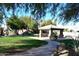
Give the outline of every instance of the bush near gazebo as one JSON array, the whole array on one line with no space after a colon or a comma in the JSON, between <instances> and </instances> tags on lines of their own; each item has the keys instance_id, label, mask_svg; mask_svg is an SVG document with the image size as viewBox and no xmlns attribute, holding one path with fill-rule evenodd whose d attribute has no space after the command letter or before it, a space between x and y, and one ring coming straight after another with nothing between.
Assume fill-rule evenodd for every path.
<instances>
[{"instance_id":1,"label":"bush near gazebo","mask_svg":"<svg viewBox=\"0 0 79 59\"><path fill-rule=\"evenodd\" d=\"M79 40L70 39L67 39L63 40L56 40L59 42L61 43L59 44L63 43L64 44L66 49L70 51L71 55L78 55L79 57Z\"/></svg>"}]
</instances>

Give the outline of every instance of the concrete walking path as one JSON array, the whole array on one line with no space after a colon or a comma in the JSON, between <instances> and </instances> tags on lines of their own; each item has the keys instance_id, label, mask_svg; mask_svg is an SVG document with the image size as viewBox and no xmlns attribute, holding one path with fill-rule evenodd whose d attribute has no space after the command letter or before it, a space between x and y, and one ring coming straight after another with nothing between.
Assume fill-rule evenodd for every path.
<instances>
[{"instance_id":1,"label":"concrete walking path","mask_svg":"<svg viewBox=\"0 0 79 59\"><path fill-rule=\"evenodd\" d=\"M49 56L53 55L53 52L54 50L57 46L58 45L60 44L58 42L49 40L48 42L47 40L48 44L46 45L44 45L37 48L33 48L27 51L26 51L19 53L14 54L14 55L21 56Z\"/></svg>"}]
</instances>

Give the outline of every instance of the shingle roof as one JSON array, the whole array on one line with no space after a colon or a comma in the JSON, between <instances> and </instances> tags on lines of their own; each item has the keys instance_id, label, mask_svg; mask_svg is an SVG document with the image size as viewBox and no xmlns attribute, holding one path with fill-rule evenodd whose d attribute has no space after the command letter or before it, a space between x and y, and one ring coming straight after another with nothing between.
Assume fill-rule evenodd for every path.
<instances>
[{"instance_id":1,"label":"shingle roof","mask_svg":"<svg viewBox=\"0 0 79 59\"><path fill-rule=\"evenodd\" d=\"M41 27L37 28L39 29L43 29L41 30L48 29L67 29L63 26L58 26L52 25L49 25Z\"/></svg>"}]
</instances>

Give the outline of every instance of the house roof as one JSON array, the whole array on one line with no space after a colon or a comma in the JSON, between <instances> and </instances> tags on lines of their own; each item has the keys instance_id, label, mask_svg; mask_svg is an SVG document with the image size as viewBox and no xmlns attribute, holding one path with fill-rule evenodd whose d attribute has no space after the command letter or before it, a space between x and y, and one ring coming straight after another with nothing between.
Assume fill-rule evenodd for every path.
<instances>
[{"instance_id":1,"label":"house roof","mask_svg":"<svg viewBox=\"0 0 79 59\"><path fill-rule=\"evenodd\" d=\"M60 30L63 29L67 29L63 26L59 26L51 25L46 25L48 26L39 27L39 31L41 28L41 30L48 29L56 29Z\"/></svg>"}]
</instances>

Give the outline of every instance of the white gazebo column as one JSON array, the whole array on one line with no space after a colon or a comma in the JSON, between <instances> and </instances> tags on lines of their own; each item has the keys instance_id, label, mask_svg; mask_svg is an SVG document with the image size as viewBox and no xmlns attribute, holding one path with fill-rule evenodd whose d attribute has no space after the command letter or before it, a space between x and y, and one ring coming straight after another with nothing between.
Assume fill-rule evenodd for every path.
<instances>
[{"instance_id":1,"label":"white gazebo column","mask_svg":"<svg viewBox=\"0 0 79 59\"><path fill-rule=\"evenodd\" d=\"M39 37L42 37L42 30L40 28L39 33Z\"/></svg>"},{"instance_id":2,"label":"white gazebo column","mask_svg":"<svg viewBox=\"0 0 79 59\"><path fill-rule=\"evenodd\" d=\"M63 38L63 30L60 30L60 38Z\"/></svg>"},{"instance_id":3,"label":"white gazebo column","mask_svg":"<svg viewBox=\"0 0 79 59\"><path fill-rule=\"evenodd\" d=\"M48 36L50 40L51 37L51 29L49 29L49 33Z\"/></svg>"}]
</instances>

